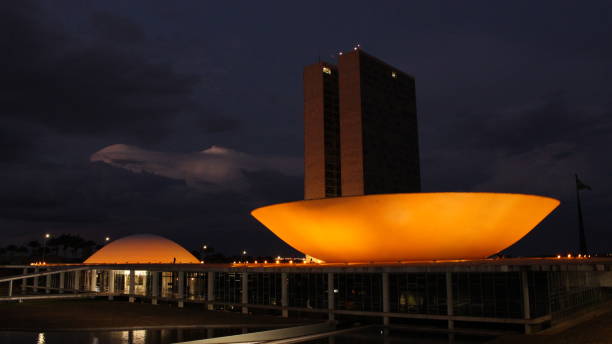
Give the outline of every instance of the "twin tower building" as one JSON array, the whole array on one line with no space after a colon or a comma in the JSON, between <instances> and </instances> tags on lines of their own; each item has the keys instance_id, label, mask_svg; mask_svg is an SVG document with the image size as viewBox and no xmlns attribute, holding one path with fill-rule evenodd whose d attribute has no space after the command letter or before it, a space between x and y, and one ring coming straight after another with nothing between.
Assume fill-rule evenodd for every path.
<instances>
[{"instance_id":1,"label":"twin tower building","mask_svg":"<svg viewBox=\"0 0 612 344\"><path fill-rule=\"evenodd\" d=\"M358 49L338 55L338 65L320 62L304 68L304 108L305 160L304 199L311 199L372 194L421 192L418 135L416 110L415 79L411 76Z\"/></svg>"}]
</instances>

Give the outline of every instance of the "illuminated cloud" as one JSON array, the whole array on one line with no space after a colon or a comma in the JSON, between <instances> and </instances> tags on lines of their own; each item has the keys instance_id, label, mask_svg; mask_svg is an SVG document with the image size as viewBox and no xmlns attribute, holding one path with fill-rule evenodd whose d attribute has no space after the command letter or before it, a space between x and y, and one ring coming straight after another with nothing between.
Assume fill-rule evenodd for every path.
<instances>
[{"instance_id":1,"label":"illuminated cloud","mask_svg":"<svg viewBox=\"0 0 612 344\"><path fill-rule=\"evenodd\" d=\"M178 180L184 180L188 185L204 191L243 191L249 188L248 174L254 172L269 171L291 176L301 176L301 160L297 158L266 156L256 156L217 146L213 146L203 151L191 153L172 153L147 150L134 146L122 144L116 144L104 148L93 154L89 160L93 162L102 162L137 173L148 173Z\"/></svg>"}]
</instances>

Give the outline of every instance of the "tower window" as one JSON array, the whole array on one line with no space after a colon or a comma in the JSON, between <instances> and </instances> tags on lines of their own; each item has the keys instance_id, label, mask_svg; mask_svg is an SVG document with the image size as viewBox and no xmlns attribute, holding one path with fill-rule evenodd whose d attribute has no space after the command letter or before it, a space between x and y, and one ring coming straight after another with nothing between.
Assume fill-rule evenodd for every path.
<instances>
[{"instance_id":1,"label":"tower window","mask_svg":"<svg viewBox=\"0 0 612 344\"><path fill-rule=\"evenodd\" d=\"M331 75L331 69L327 67L323 67L322 70L325 73Z\"/></svg>"}]
</instances>

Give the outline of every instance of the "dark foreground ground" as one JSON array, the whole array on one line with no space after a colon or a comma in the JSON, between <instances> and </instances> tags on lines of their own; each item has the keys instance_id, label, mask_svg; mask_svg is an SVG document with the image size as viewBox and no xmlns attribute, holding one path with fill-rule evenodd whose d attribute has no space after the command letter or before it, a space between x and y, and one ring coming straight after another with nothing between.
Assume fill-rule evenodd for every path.
<instances>
[{"instance_id":1,"label":"dark foreground ground","mask_svg":"<svg viewBox=\"0 0 612 344\"><path fill-rule=\"evenodd\" d=\"M166 326L209 325L222 325L238 327L249 326L265 327L275 325L284 326L309 322L298 319L285 319L277 316L267 315L245 315L233 312L215 311L204 311L204 305L188 305L181 309L174 304L161 304L156 306L144 303L130 303L123 301L85 300L51 300L49 301L27 301L23 303L0 303L0 330L74 329L91 328L112 328Z\"/></svg>"}]
</instances>

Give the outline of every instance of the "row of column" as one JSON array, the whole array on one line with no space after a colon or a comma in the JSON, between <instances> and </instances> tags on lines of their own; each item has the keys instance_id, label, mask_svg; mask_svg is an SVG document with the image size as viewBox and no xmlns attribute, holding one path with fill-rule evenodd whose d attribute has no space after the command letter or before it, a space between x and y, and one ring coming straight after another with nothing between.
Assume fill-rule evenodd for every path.
<instances>
[{"instance_id":1,"label":"row of column","mask_svg":"<svg viewBox=\"0 0 612 344\"><path fill-rule=\"evenodd\" d=\"M334 273L330 271L327 275L328 295L328 320L334 320L335 302ZM524 319L530 320L529 288L527 271L522 271L521 276ZM284 271L281 275L281 297L282 317L288 317L288 274ZM382 272L382 312L386 314L390 312L389 291L389 272ZM447 313L450 317L454 315L453 307L454 301L452 286L452 272L446 272L445 277L446 282L447 308ZM241 272L241 295L242 313L248 314L248 272ZM209 271L207 275L207 310L213 310L215 272ZM160 292L159 287L160 271L151 271L152 284L151 296L153 304L157 304ZM178 307L184 307L185 272L181 270L178 274ZM112 300L115 292L115 271L107 270L107 277L109 300ZM135 288L135 270L129 270L129 302L134 302L136 297ZM91 269L89 284L91 291L96 291L97 271ZM75 293L79 291L81 275L80 271L74 271L73 289ZM65 289L65 272L59 272L59 293L63 293ZM51 285L51 275L47 275L44 288L46 293L50 293ZM33 290L37 293L39 279L37 275L33 279ZM454 320L448 319L448 329L454 329ZM383 325L389 325L389 316L383 316ZM22 293L25 293L26 285L25 277L22 281ZM9 297L13 292L13 284L10 280L9 287ZM532 329L530 325L526 323L525 332L530 333ZM34 273L39 273L39 268L34 268ZM24 268L24 274L28 273L28 268Z\"/></svg>"},{"instance_id":2,"label":"row of column","mask_svg":"<svg viewBox=\"0 0 612 344\"><path fill-rule=\"evenodd\" d=\"M45 286L43 287L39 285L39 276L32 277L33 282L32 287L33 292L38 292L39 287L45 289L45 293L49 294L51 291L51 275L46 275L45 282ZM65 285L65 272L58 272L59 278L58 293L62 294L66 290ZM23 278L21 281L21 290L22 294L26 294L27 282L28 278ZM79 279L79 270L74 272L75 277L75 281L74 288L75 292L78 291ZM9 281L9 287L8 296L13 296L13 281ZM28 273L29 268L24 268L23 273L24 275ZM36 274L40 272L39 268L34 268L34 273ZM51 271L49 268L47 271Z\"/></svg>"}]
</instances>

